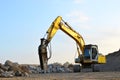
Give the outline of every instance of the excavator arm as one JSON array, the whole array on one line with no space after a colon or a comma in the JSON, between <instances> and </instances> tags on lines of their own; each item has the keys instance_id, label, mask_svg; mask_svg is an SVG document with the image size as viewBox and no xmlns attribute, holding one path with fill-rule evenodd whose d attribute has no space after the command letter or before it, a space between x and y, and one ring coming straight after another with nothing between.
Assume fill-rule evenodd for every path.
<instances>
[{"instance_id":1,"label":"excavator arm","mask_svg":"<svg viewBox=\"0 0 120 80\"><path fill-rule=\"evenodd\" d=\"M47 69L47 63L48 59L46 53L47 55L47 47L49 43L52 39L58 30L61 30L75 40L76 42L79 47L77 48L78 54L79 57L80 55L80 51L81 51L83 55L84 51L85 43L81 35L70 27L65 21L63 21L61 16L58 16L52 23L48 30L47 31L47 35L46 39L44 38L41 39L41 45L40 45L38 50L39 54L40 62L41 66L41 70L42 68L45 72Z\"/></svg>"},{"instance_id":2,"label":"excavator arm","mask_svg":"<svg viewBox=\"0 0 120 80\"><path fill-rule=\"evenodd\" d=\"M79 47L82 53L84 53L85 42L84 41L81 35L70 27L67 23L62 20L62 17L58 16L51 25L47 32L48 36L47 34L47 40L46 38L47 42L46 40L46 45L49 43L54 36L56 32L60 29L61 30L75 40ZM80 55L80 53L77 54Z\"/></svg>"}]
</instances>

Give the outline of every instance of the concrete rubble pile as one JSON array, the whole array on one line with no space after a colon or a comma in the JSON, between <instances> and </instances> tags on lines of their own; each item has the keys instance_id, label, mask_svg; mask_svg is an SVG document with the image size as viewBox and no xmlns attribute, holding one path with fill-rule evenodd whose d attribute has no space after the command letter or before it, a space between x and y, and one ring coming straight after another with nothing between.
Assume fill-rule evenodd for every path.
<instances>
[{"instance_id":1,"label":"concrete rubble pile","mask_svg":"<svg viewBox=\"0 0 120 80\"><path fill-rule=\"evenodd\" d=\"M64 63L63 65L59 63L55 63L48 65L48 72L53 73L63 73L68 72L66 73L71 72L73 72L73 65L68 63L69 62Z\"/></svg>"},{"instance_id":2,"label":"concrete rubble pile","mask_svg":"<svg viewBox=\"0 0 120 80\"><path fill-rule=\"evenodd\" d=\"M28 68L26 67L28 66L24 66L17 64L19 63L14 63L8 60L4 63L6 64L1 64L0 62L0 77L7 77L20 76L28 76L29 72Z\"/></svg>"},{"instance_id":3,"label":"concrete rubble pile","mask_svg":"<svg viewBox=\"0 0 120 80\"><path fill-rule=\"evenodd\" d=\"M4 64L0 63L0 77L7 77L22 76L29 76L31 74L36 74L43 73L43 72L40 67L39 65L29 65L31 64L25 65L21 65L17 63L15 63L11 61L7 60ZM102 65L100 65L100 71L120 71L120 50L117 51L112 53L111 53L106 56L107 60L107 63ZM73 64L71 64L67 62L62 65L62 64L55 62L57 63L50 64L48 65L48 69L47 73L66 73L73 72Z\"/></svg>"},{"instance_id":4,"label":"concrete rubble pile","mask_svg":"<svg viewBox=\"0 0 120 80\"><path fill-rule=\"evenodd\" d=\"M41 66L35 65L28 65L28 69L31 74L37 74L42 73L42 71L40 67Z\"/></svg>"},{"instance_id":5,"label":"concrete rubble pile","mask_svg":"<svg viewBox=\"0 0 120 80\"><path fill-rule=\"evenodd\" d=\"M43 72L40 67L39 65L29 65L31 64L27 65L21 65L17 63L12 63L14 62L8 60L3 64L0 63L0 77L7 77L22 76L29 76L29 74L36 74L43 73ZM73 72L73 65L68 63L67 61L66 63L62 65L63 64L57 63L49 64L48 67L48 72L46 73L62 73L69 72Z\"/></svg>"},{"instance_id":6,"label":"concrete rubble pile","mask_svg":"<svg viewBox=\"0 0 120 80\"><path fill-rule=\"evenodd\" d=\"M118 51L111 53L110 53L106 56L107 60L107 63L102 65L100 65L101 69L101 71L120 71L120 48Z\"/></svg>"},{"instance_id":7,"label":"concrete rubble pile","mask_svg":"<svg viewBox=\"0 0 120 80\"><path fill-rule=\"evenodd\" d=\"M50 64L48 65L48 69L47 73L62 73L69 72L73 72L73 65L71 64L66 65L68 66L64 65L63 65L59 63L52 63L54 64ZM41 66L33 65L28 65L29 72L35 74L43 73L43 72L40 67Z\"/></svg>"}]
</instances>

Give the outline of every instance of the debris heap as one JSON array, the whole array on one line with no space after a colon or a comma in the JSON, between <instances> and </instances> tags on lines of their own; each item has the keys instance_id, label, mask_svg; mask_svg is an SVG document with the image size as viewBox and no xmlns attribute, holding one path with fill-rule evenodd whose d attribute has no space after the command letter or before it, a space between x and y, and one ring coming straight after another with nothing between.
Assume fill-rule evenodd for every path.
<instances>
[{"instance_id":1,"label":"debris heap","mask_svg":"<svg viewBox=\"0 0 120 80\"><path fill-rule=\"evenodd\" d=\"M4 63L6 64L1 64L0 62L0 77L7 77L20 76L28 76L29 72L28 68L27 67L27 66L17 64L19 63L14 63L8 60Z\"/></svg>"},{"instance_id":2,"label":"debris heap","mask_svg":"<svg viewBox=\"0 0 120 80\"><path fill-rule=\"evenodd\" d=\"M48 65L48 72L53 73L66 73L67 72L68 73L73 72L73 65L67 62L63 64L63 65L59 63L55 63L51 64Z\"/></svg>"},{"instance_id":3,"label":"debris heap","mask_svg":"<svg viewBox=\"0 0 120 80\"><path fill-rule=\"evenodd\" d=\"M29 76L31 74L36 74L43 73L43 72L40 67L39 65L31 65L29 64L25 65L21 65L17 63L15 63L9 60L7 60L4 64L0 63L0 77L7 77L22 76ZM49 64L48 67L48 72L46 73L62 73L69 72L73 72L73 65L67 62L62 65L62 64L55 62L57 63Z\"/></svg>"},{"instance_id":4,"label":"debris heap","mask_svg":"<svg viewBox=\"0 0 120 80\"><path fill-rule=\"evenodd\" d=\"M120 48L118 51L111 53L110 53L106 56L107 60L107 63L102 65L100 65L102 71L120 71Z\"/></svg>"}]
</instances>

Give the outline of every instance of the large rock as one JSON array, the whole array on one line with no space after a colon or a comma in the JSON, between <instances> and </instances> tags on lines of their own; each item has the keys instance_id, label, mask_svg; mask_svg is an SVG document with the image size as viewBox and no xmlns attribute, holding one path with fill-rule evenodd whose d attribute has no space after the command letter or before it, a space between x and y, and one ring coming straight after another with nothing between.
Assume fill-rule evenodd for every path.
<instances>
[{"instance_id":1,"label":"large rock","mask_svg":"<svg viewBox=\"0 0 120 80\"><path fill-rule=\"evenodd\" d=\"M28 65L21 65L19 66L22 71L23 72L30 73Z\"/></svg>"},{"instance_id":2,"label":"large rock","mask_svg":"<svg viewBox=\"0 0 120 80\"><path fill-rule=\"evenodd\" d=\"M0 76L2 77L6 77L19 76L26 76L30 75L28 74L29 72L28 67L24 65L20 65L17 63L15 63L11 62L13 61L7 60L4 65L0 64Z\"/></svg>"},{"instance_id":3,"label":"large rock","mask_svg":"<svg viewBox=\"0 0 120 80\"><path fill-rule=\"evenodd\" d=\"M0 74L4 72L4 70L0 68Z\"/></svg>"},{"instance_id":4,"label":"large rock","mask_svg":"<svg viewBox=\"0 0 120 80\"><path fill-rule=\"evenodd\" d=\"M22 76L22 72L20 71L16 71L15 74L15 76Z\"/></svg>"},{"instance_id":5,"label":"large rock","mask_svg":"<svg viewBox=\"0 0 120 80\"><path fill-rule=\"evenodd\" d=\"M31 74L32 73L37 74L42 72L40 67L38 66L33 65L29 65L28 68Z\"/></svg>"},{"instance_id":6,"label":"large rock","mask_svg":"<svg viewBox=\"0 0 120 80\"><path fill-rule=\"evenodd\" d=\"M8 71L10 72L5 71L4 73L3 71L0 75L0 77L13 77L14 76L14 72L12 71Z\"/></svg>"},{"instance_id":7,"label":"large rock","mask_svg":"<svg viewBox=\"0 0 120 80\"><path fill-rule=\"evenodd\" d=\"M12 61L8 60L7 60L4 65L7 66L19 66L19 64L17 63L13 63Z\"/></svg>"},{"instance_id":8,"label":"large rock","mask_svg":"<svg viewBox=\"0 0 120 80\"><path fill-rule=\"evenodd\" d=\"M0 63L0 68L5 71L7 71L9 67L5 66Z\"/></svg>"},{"instance_id":9,"label":"large rock","mask_svg":"<svg viewBox=\"0 0 120 80\"><path fill-rule=\"evenodd\" d=\"M7 60L4 65L7 66L13 66L13 62L12 62L9 60Z\"/></svg>"}]
</instances>

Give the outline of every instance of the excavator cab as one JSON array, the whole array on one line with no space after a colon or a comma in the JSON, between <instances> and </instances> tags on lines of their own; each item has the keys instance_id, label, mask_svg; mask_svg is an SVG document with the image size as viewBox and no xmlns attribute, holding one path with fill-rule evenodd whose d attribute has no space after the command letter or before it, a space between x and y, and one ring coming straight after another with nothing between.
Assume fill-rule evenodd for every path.
<instances>
[{"instance_id":1,"label":"excavator cab","mask_svg":"<svg viewBox=\"0 0 120 80\"><path fill-rule=\"evenodd\" d=\"M99 71L99 66L95 65L96 64L102 64L106 63L106 59L105 56L104 56L98 52L98 46L96 45L88 44L90 45L85 45L85 47L83 55L77 56L79 57L75 59L75 63L79 63L82 65L76 64L78 65L74 65L74 72L80 72L82 68L83 69L89 69L87 68L92 69L93 73L95 71Z\"/></svg>"},{"instance_id":2,"label":"excavator cab","mask_svg":"<svg viewBox=\"0 0 120 80\"><path fill-rule=\"evenodd\" d=\"M75 59L75 63L88 64L89 62L89 64L93 63L97 63L98 59L98 54L99 56L98 49L97 45L88 44L90 45L85 45L84 51L85 52L81 54L83 55L77 56L79 57Z\"/></svg>"},{"instance_id":3,"label":"excavator cab","mask_svg":"<svg viewBox=\"0 0 120 80\"><path fill-rule=\"evenodd\" d=\"M98 56L98 49L97 45L93 45L89 44L91 45L86 45L84 51L84 62L86 63L90 63L97 62Z\"/></svg>"},{"instance_id":4,"label":"excavator cab","mask_svg":"<svg viewBox=\"0 0 120 80\"><path fill-rule=\"evenodd\" d=\"M90 45L85 45L85 47L83 55L84 55L83 58L84 58L83 62L84 64L88 63L95 64L102 64L106 63L106 57L104 55L100 54L98 50L98 46L96 45L88 44Z\"/></svg>"}]
</instances>

